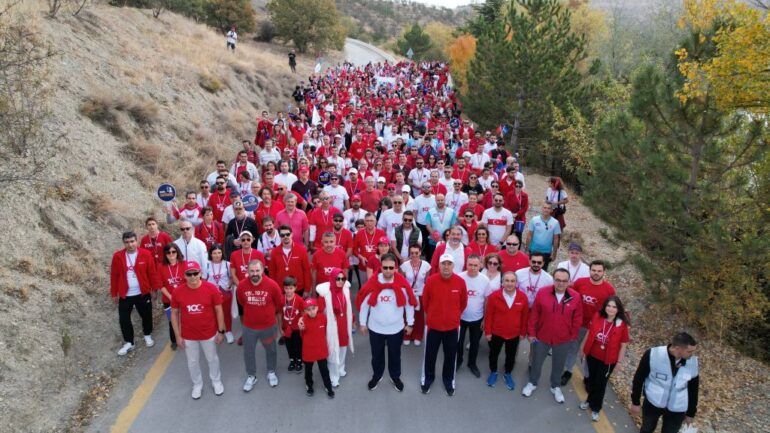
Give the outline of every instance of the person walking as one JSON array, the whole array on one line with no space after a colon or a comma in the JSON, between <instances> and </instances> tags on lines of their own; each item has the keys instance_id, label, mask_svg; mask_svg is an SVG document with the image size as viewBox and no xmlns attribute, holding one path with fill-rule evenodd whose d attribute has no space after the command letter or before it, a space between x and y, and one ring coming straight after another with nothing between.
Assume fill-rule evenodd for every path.
<instances>
[{"instance_id":1,"label":"person walking","mask_svg":"<svg viewBox=\"0 0 770 433\"><path fill-rule=\"evenodd\" d=\"M447 395L451 397L455 394L455 368L461 315L468 303L468 294L465 282L462 278L454 273L454 257L450 254L443 254L439 261L440 272L431 276L427 279L423 294L423 306L426 316L427 332L421 380L421 390L422 394L428 394L435 377L435 366L439 348L443 347L444 358L443 362L442 379Z\"/></svg>"},{"instance_id":2,"label":"person walking","mask_svg":"<svg viewBox=\"0 0 770 433\"><path fill-rule=\"evenodd\" d=\"M142 325L145 343L148 348L155 345L151 335L153 329L152 318L152 304L156 291L160 290L162 286L160 276L156 269L156 262L152 252L138 247L137 236L133 231L123 232L122 239L124 247L113 254L110 270L110 293L114 303L118 306L119 322L124 342L123 346L117 352L119 356L124 356L135 348L134 341L134 331L131 319L131 313L135 307L142 320Z\"/></svg>"},{"instance_id":3,"label":"person walking","mask_svg":"<svg viewBox=\"0 0 770 433\"><path fill-rule=\"evenodd\" d=\"M400 378L401 374L401 348L404 335L409 335L413 332L414 318L414 310L417 303L411 288L405 278L396 278L397 258L392 254L386 254L381 259L381 272L369 280L363 290L369 292L362 300L359 317L360 330L365 336L368 332L371 350L373 375L367 386L370 391L375 390L382 378L385 366L385 349L387 345L387 362L391 382L398 392L403 392L404 385Z\"/></svg>"},{"instance_id":4,"label":"person walking","mask_svg":"<svg viewBox=\"0 0 770 433\"><path fill-rule=\"evenodd\" d=\"M316 286L315 290L318 297L318 305L320 312L326 316L327 321L328 366L332 387L339 387L339 380L347 375L345 362L348 349L354 353L352 334L353 322L352 304L350 294L350 284L346 278L347 272L340 267L332 267L329 273L329 280Z\"/></svg>"},{"instance_id":5,"label":"person walking","mask_svg":"<svg viewBox=\"0 0 770 433\"><path fill-rule=\"evenodd\" d=\"M593 422L598 422L608 381L613 371L617 369L624 358L627 346L630 340L629 335L628 321L623 304L617 296L612 295L605 300L600 309L591 322L588 330L581 342L580 361L585 358L589 374L587 378L586 387L588 394L587 399L578 405L581 410L591 409L591 418Z\"/></svg>"},{"instance_id":6,"label":"person walking","mask_svg":"<svg viewBox=\"0 0 770 433\"><path fill-rule=\"evenodd\" d=\"M413 244L409 246L409 260L401 264L400 271L409 282L417 301L414 314L414 323L412 332L408 335L404 334L404 340L403 344L407 346L413 341L415 346L420 346L424 337L424 330L425 320L424 311L422 307L422 296L426 280L431 268L430 264L421 257L421 248L420 244Z\"/></svg>"},{"instance_id":7,"label":"person walking","mask_svg":"<svg viewBox=\"0 0 770 433\"><path fill-rule=\"evenodd\" d=\"M227 32L226 36L227 48L232 50L233 51L235 50L238 37L235 26L232 26L230 30Z\"/></svg>"},{"instance_id":8,"label":"person walking","mask_svg":"<svg viewBox=\"0 0 770 433\"><path fill-rule=\"evenodd\" d=\"M502 288L492 293L488 298L485 314L484 325L484 333L490 349L489 358L490 373L487 379L487 385L491 387L495 386L498 376L497 361L501 350L505 345L504 382L509 390L515 390L515 383L511 374L514 368L516 354L520 338L526 336L529 311L529 304L525 293L517 288L516 274L510 271L503 274Z\"/></svg>"},{"instance_id":9,"label":"person walking","mask_svg":"<svg viewBox=\"0 0 770 433\"><path fill-rule=\"evenodd\" d=\"M633 379L631 414L638 415L641 411L642 419L640 433L651 433L656 430L659 419L663 417L661 433L677 433L683 424L691 424L697 410L699 387L699 366L698 359L694 354L697 348L697 342L690 334L682 332L674 336L670 344L649 349L643 354ZM642 393L645 397L644 404L640 406Z\"/></svg>"},{"instance_id":10,"label":"person walking","mask_svg":"<svg viewBox=\"0 0 770 433\"><path fill-rule=\"evenodd\" d=\"M522 250L529 251L531 257L535 253L542 254L544 261L542 269L547 271L550 263L555 257L559 249L561 234L561 229L558 221L551 216L552 209L549 204L543 204L541 208L541 214L534 217L528 222L526 239L523 243Z\"/></svg>"},{"instance_id":11,"label":"person walking","mask_svg":"<svg viewBox=\"0 0 770 433\"><path fill-rule=\"evenodd\" d=\"M196 400L200 398L202 393L203 381L199 360L201 350L208 362L209 376L216 396L221 396L224 392L224 388L221 378L220 363L217 353L216 346L222 342L225 333L224 316L222 305L222 297L218 288L207 281L201 281L201 266L196 261L186 261L184 265L184 274L185 282L174 291L171 301L171 321L179 348L185 351L190 376L193 383L191 397Z\"/></svg>"},{"instance_id":12,"label":"person walking","mask_svg":"<svg viewBox=\"0 0 770 433\"><path fill-rule=\"evenodd\" d=\"M248 265L248 277L238 284L236 294L238 301L243 308L241 319L243 327L243 338L244 360L247 376L243 389L246 393L251 391L257 382L256 371L256 359L255 352L258 339L265 349L268 384L272 387L279 385L276 373L277 356L276 343L278 332L276 325L280 323L283 312L285 301L281 290L275 281L264 275L264 264L259 260L252 260Z\"/></svg>"},{"instance_id":13,"label":"person walking","mask_svg":"<svg viewBox=\"0 0 770 433\"><path fill-rule=\"evenodd\" d=\"M304 365L306 389L306 395L310 397L314 395L314 386L312 368L316 362L329 398L334 398L335 393L332 387L327 362L329 352L326 335L328 328L326 315L319 313L318 301L314 298L309 298L304 302L305 308L305 312L299 320L298 325L303 343L302 346L302 358Z\"/></svg>"},{"instance_id":14,"label":"person walking","mask_svg":"<svg viewBox=\"0 0 770 433\"><path fill-rule=\"evenodd\" d=\"M491 293L489 286L489 279L480 272L482 264L481 257L477 255L470 255L467 260L467 270L459 275L465 281L468 294L468 303L461 316L459 342L457 354L457 369L461 368L463 361L463 346L465 342L466 331L469 337L468 367L472 374L478 378L482 375L476 364L478 354L479 344L482 334L482 321L484 317L485 303L487 298Z\"/></svg>"},{"instance_id":15,"label":"person walking","mask_svg":"<svg viewBox=\"0 0 770 433\"><path fill-rule=\"evenodd\" d=\"M293 48L289 53L288 55L289 61L289 65L292 73L296 73L296 52Z\"/></svg>"},{"instance_id":16,"label":"person walking","mask_svg":"<svg viewBox=\"0 0 770 433\"><path fill-rule=\"evenodd\" d=\"M564 403L564 397L560 387L560 381L567 355L574 342L578 337L578 332L582 322L582 307L578 293L569 287L569 272L565 269L558 269L553 273L554 284L543 288L538 291L531 309L528 321L528 333L533 355L529 377L529 381L522 391L523 396L530 397L537 386L545 360L551 351L552 367L550 377L550 390L558 404Z\"/></svg>"}]
</instances>

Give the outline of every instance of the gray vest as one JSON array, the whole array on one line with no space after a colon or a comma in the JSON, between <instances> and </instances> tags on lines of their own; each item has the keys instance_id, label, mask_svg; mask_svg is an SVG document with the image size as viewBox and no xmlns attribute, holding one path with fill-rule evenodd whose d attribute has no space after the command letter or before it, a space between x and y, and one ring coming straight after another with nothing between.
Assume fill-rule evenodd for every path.
<instances>
[{"instance_id":1,"label":"gray vest","mask_svg":"<svg viewBox=\"0 0 770 433\"><path fill-rule=\"evenodd\" d=\"M698 376L698 362L697 357L693 356L682 366L678 369L676 375L672 374L667 346L660 346L650 349L650 372L645 381L644 390L647 401L659 408L665 408L672 412L682 413L687 411L688 405L688 382Z\"/></svg>"}]
</instances>

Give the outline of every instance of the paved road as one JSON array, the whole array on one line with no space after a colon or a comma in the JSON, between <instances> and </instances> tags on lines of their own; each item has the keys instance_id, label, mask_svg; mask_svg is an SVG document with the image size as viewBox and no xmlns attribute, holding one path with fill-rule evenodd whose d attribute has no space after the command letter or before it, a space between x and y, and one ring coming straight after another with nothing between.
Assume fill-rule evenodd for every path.
<instances>
[{"instance_id":1,"label":"paved road","mask_svg":"<svg viewBox=\"0 0 770 433\"><path fill-rule=\"evenodd\" d=\"M395 57L375 47L360 41L354 39L348 38L344 47L345 59L357 65L364 65L370 62L380 62L386 60L390 62L395 62Z\"/></svg>"},{"instance_id":2,"label":"paved road","mask_svg":"<svg viewBox=\"0 0 770 433\"><path fill-rule=\"evenodd\" d=\"M279 345L279 386L271 390L265 378L265 359L263 350L258 345L257 358L259 382L250 393L243 393L242 386L245 377L242 346L223 344L219 349L225 394L217 398L207 382L201 400L195 401L190 398L191 387L184 352L171 352L167 344L166 322L157 327L157 347L132 353L128 362L137 364L121 378L103 412L94 419L87 431L93 433L119 432L154 433L226 432L231 433L262 431L283 432L328 431L361 433L426 432L454 433L497 432L631 433L638 431L610 388L607 393L604 415L599 423L591 423L589 413L577 409L578 391L572 384L563 388L566 400L562 405L555 403L547 387L550 357L546 362L539 387L531 398L523 398L519 391L526 382L528 343L521 343L514 373L517 386L515 392L507 391L501 380L496 388L486 387L488 346L482 341L478 362L483 374L481 379L474 378L465 367L457 372L457 395L447 398L438 379L429 395L422 395L418 390L423 347L403 347L402 378L407 388L400 394L385 379L373 393L365 389L371 373L368 339L361 335L354 336L357 353L348 358L348 376L342 380L335 399L330 401L321 391L320 376L315 374L317 394L313 398L304 396L304 376L286 372L288 362L285 347ZM348 41L345 52L349 59L359 64L383 59L382 53L372 51L360 43Z\"/></svg>"}]
</instances>

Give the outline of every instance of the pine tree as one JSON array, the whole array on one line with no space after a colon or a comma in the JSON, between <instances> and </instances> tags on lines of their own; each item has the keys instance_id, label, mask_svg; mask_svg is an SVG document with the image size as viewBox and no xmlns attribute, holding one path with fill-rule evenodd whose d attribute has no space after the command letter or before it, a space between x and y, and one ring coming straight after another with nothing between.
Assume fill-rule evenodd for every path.
<instances>
[{"instance_id":1,"label":"pine tree","mask_svg":"<svg viewBox=\"0 0 770 433\"><path fill-rule=\"evenodd\" d=\"M413 52L413 59L418 61L423 59L425 54L431 49L431 40L429 36L418 23L414 23L409 30L405 31L396 43L399 53L405 56L410 48Z\"/></svg>"},{"instance_id":2,"label":"pine tree","mask_svg":"<svg viewBox=\"0 0 770 433\"><path fill-rule=\"evenodd\" d=\"M546 134L551 102L559 107L565 106L580 87L580 76L576 69L577 63L585 58L585 38L571 33L570 12L557 0L511 0L501 18L485 25L477 40L477 50L468 70L468 88L472 90L462 99L468 114L486 128L493 128L504 122L512 124L511 143L514 151L518 151L522 141L533 142Z\"/></svg>"}]
</instances>

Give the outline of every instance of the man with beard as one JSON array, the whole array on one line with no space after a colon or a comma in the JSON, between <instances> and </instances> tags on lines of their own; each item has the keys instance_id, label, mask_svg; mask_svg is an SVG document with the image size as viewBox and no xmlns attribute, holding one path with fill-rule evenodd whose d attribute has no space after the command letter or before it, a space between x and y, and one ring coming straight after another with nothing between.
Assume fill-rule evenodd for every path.
<instances>
[{"instance_id":1,"label":"man with beard","mask_svg":"<svg viewBox=\"0 0 770 433\"><path fill-rule=\"evenodd\" d=\"M284 304L284 298L281 290L275 281L264 275L264 264L258 260L254 260L248 263L248 279L245 279L238 284L237 295L239 303L243 306L243 314L241 318L243 329L244 360L247 376L243 389L246 392L250 391L257 382L255 353L257 340L261 342L266 354L267 376L268 382L271 387L278 386L278 378L275 372L277 362L276 341L281 317Z\"/></svg>"},{"instance_id":2,"label":"man with beard","mask_svg":"<svg viewBox=\"0 0 770 433\"><path fill-rule=\"evenodd\" d=\"M519 240L515 235L511 235L506 239L505 246L505 250L499 253L502 261L501 272L515 272L521 269L527 268L529 265L529 259L526 254L519 250Z\"/></svg>"},{"instance_id":3,"label":"man with beard","mask_svg":"<svg viewBox=\"0 0 770 433\"><path fill-rule=\"evenodd\" d=\"M322 240L322 248L314 253L311 262L312 286L329 281L331 270L336 267L342 269L347 273L349 266L349 261L344 251L337 247L335 234L331 231L323 233Z\"/></svg>"},{"instance_id":4,"label":"man with beard","mask_svg":"<svg viewBox=\"0 0 770 433\"><path fill-rule=\"evenodd\" d=\"M522 249L526 251L528 246L529 255L536 252L542 254L544 258L544 262L543 269L547 270L550 263L558 251L560 243L561 233L561 229L558 221L551 216L552 210L551 205L546 203L541 206L541 214L534 217L529 221L527 228L528 232Z\"/></svg>"},{"instance_id":5,"label":"man with beard","mask_svg":"<svg viewBox=\"0 0 770 433\"><path fill-rule=\"evenodd\" d=\"M503 208L504 198L502 194L496 193L493 197L493 208L486 209L482 215L481 222L487 225L490 233L488 242L495 246L499 245L511 234L514 218L510 210Z\"/></svg>"},{"instance_id":6,"label":"man with beard","mask_svg":"<svg viewBox=\"0 0 770 433\"><path fill-rule=\"evenodd\" d=\"M295 278L297 286L296 290L299 295L309 292L312 286L310 267L307 251L304 246L293 241L291 227L282 224L277 231L281 240L281 244L274 248L270 253L271 259L269 262L269 273L275 281L282 281L287 277L291 276Z\"/></svg>"},{"instance_id":7,"label":"man with beard","mask_svg":"<svg viewBox=\"0 0 770 433\"><path fill-rule=\"evenodd\" d=\"M215 193L210 195L208 202L208 206L212 208L214 212L214 220L221 221L225 210L231 203L228 190L227 189L227 179L221 176L216 178L215 185Z\"/></svg>"},{"instance_id":8,"label":"man with beard","mask_svg":"<svg viewBox=\"0 0 770 433\"><path fill-rule=\"evenodd\" d=\"M530 267L516 271L515 273L517 281L517 288L527 295L529 306L531 307L537 293L540 289L553 284L553 279L551 275L542 268L544 262L542 253L534 253L530 255Z\"/></svg>"},{"instance_id":9,"label":"man with beard","mask_svg":"<svg viewBox=\"0 0 770 433\"><path fill-rule=\"evenodd\" d=\"M301 167L298 172L299 174L299 179L291 185L291 191L298 193L306 202L310 203L313 197L317 195L319 190L317 183L309 178L310 170L306 167Z\"/></svg>"}]
</instances>

